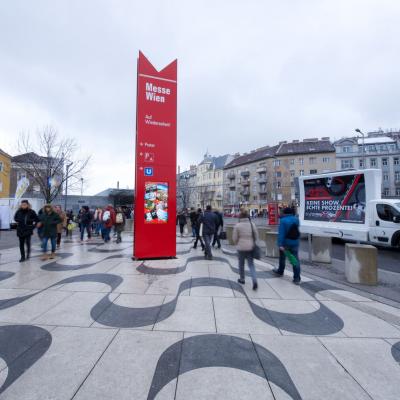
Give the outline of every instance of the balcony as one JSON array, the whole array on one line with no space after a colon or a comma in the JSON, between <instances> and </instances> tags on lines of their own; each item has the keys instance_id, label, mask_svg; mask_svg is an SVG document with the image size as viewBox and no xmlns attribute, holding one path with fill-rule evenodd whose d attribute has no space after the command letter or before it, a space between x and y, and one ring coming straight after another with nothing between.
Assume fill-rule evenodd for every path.
<instances>
[{"instance_id":1,"label":"balcony","mask_svg":"<svg viewBox=\"0 0 400 400\"><path fill-rule=\"evenodd\" d=\"M250 175L250 171L242 171L241 174L242 177L248 177Z\"/></svg>"},{"instance_id":2,"label":"balcony","mask_svg":"<svg viewBox=\"0 0 400 400\"><path fill-rule=\"evenodd\" d=\"M256 169L256 172L259 173L265 173L267 172L267 168L265 167L260 167Z\"/></svg>"},{"instance_id":3,"label":"balcony","mask_svg":"<svg viewBox=\"0 0 400 400\"><path fill-rule=\"evenodd\" d=\"M250 195L250 191L246 189L247 190L243 190L239 193L243 196L248 196Z\"/></svg>"},{"instance_id":4,"label":"balcony","mask_svg":"<svg viewBox=\"0 0 400 400\"><path fill-rule=\"evenodd\" d=\"M227 176L228 179L235 179L235 177L236 177L234 172L229 172Z\"/></svg>"},{"instance_id":5,"label":"balcony","mask_svg":"<svg viewBox=\"0 0 400 400\"><path fill-rule=\"evenodd\" d=\"M265 177L261 177L257 179L257 181L259 184L263 184L267 183L267 178Z\"/></svg>"},{"instance_id":6,"label":"balcony","mask_svg":"<svg viewBox=\"0 0 400 400\"><path fill-rule=\"evenodd\" d=\"M235 189L236 187L236 186L235 182L230 182L228 185L229 188L231 189Z\"/></svg>"},{"instance_id":7,"label":"balcony","mask_svg":"<svg viewBox=\"0 0 400 400\"><path fill-rule=\"evenodd\" d=\"M262 195L263 194L267 194L268 193L267 188L260 188L259 190L259 194Z\"/></svg>"},{"instance_id":8,"label":"balcony","mask_svg":"<svg viewBox=\"0 0 400 400\"><path fill-rule=\"evenodd\" d=\"M242 186L249 186L250 184L250 180L246 179L247 180L242 180L241 182Z\"/></svg>"}]
</instances>

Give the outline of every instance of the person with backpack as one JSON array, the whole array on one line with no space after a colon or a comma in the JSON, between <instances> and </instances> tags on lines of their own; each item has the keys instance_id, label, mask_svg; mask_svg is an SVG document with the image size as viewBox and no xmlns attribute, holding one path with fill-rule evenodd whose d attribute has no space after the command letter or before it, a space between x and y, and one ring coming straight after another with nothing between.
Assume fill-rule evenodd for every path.
<instances>
[{"instance_id":1,"label":"person with backpack","mask_svg":"<svg viewBox=\"0 0 400 400\"><path fill-rule=\"evenodd\" d=\"M57 225L57 241L56 239L57 249L59 249L60 248L62 235L63 230L66 228L66 215L62 210L61 206L59 205L58 205L54 207L54 210L58 213L60 217L62 222Z\"/></svg>"},{"instance_id":2,"label":"person with backpack","mask_svg":"<svg viewBox=\"0 0 400 400\"><path fill-rule=\"evenodd\" d=\"M14 220L17 224L17 235L19 239L20 254L21 256L19 262L23 262L30 258L31 246L31 239L35 225L35 224L39 222L39 218L34 210L32 210L28 200L22 200L19 208L14 216ZM27 250L25 253L25 245Z\"/></svg>"},{"instance_id":3,"label":"person with backpack","mask_svg":"<svg viewBox=\"0 0 400 400\"><path fill-rule=\"evenodd\" d=\"M80 240L82 245L83 243L84 235L86 229L88 241L89 240L91 239L91 224L93 219L93 215L90 211L88 206L82 206L80 213L79 219L80 225Z\"/></svg>"},{"instance_id":4,"label":"person with backpack","mask_svg":"<svg viewBox=\"0 0 400 400\"><path fill-rule=\"evenodd\" d=\"M200 234L200 219L202 215L202 210L203 209L199 208L198 209L195 216L194 216L192 224L192 227L194 227L195 233L195 239L193 247L195 250L197 247L198 241L200 241L201 247L204 252L205 247L204 243Z\"/></svg>"},{"instance_id":5,"label":"person with backpack","mask_svg":"<svg viewBox=\"0 0 400 400\"><path fill-rule=\"evenodd\" d=\"M117 207L115 219L115 230L117 234L117 236L116 243L120 243L122 242L122 238L121 236L122 232L124 229L126 221L126 217L121 207Z\"/></svg>"},{"instance_id":6,"label":"person with backpack","mask_svg":"<svg viewBox=\"0 0 400 400\"><path fill-rule=\"evenodd\" d=\"M258 286L256 273L254 263L254 249L256 248L258 239L258 233L255 225L251 220L248 211L242 209L239 215L239 221L234 228L232 238L238 252L239 272L240 276L238 280L239 284L245 284L245 259L247 261L253 283L253 290L257 290Z\"/></svg>"},{"instance_id":7,"label":"person with backpack","mask_svg":"<svg viewBox=\"0 0 400 400\"><path fill-rule=\"evenodd\" d=\"M110 204L108 205L107 205L103 211L102 216L102 230L104 242L107 243L110 241L110 234L111 230L115 223L115 219L116 217L115 211L112 205Z\"/></svg>"},{"instance_id":8,"label":"person with backpack","mask_svg":"<svg viewBox=\"0 0 400 400\"><path fill-rule=\"evenodd\" d=\"M100 234L102 223L102 216L103 210L99 207L97 207L94 214L94 218L95 234L97 236L101 235Z\"/></svg>"},{"instance_id":9,"label":"person with backpack","mask_svg":"<svg viewBox=\"0 0 400 400\"><path fill-rule=\"evenodd\" d=\"M299 285L301 281L300 271L301 272L298 254L300 236L299 225L299 220L297 216L295 216L293 208L288 207L283 209L282 214L280 218L278 240L278 245L280 253L279 260L279 267L272 270L277 276L283 276L285 268L286 258L287 257L291 260L293 268L293 283Z\"/></svg>"},{"instance_id":10,"label":"person with backpack","mask_svg":"<svg viewBox=\"0 0 400 400\"><path fill-rule=\"evenodd\" d=\"M219 235L223 229L224 222L223 221L223 216L221 212L217 210L214 211L214 212L217 217L217 219L216 232L215 232L212 244L212 247L214 247L216 243L219 250L221 248L221 244Z\"/></svg>"},{"instance_id":11,"label":"person with backpack","mask_svg":"<svg viewBox=\"0 0 400 400\"><path fill-rule=\"evenodd\" d=\"M39 224L42 229L42 243L43 255L42 260L44 261L49 258L51 259L55 258L56 245L57 231L57 225L61 223L62 221L59 215L53 208L51 204L46 204L43 209L43 213L39 216L40 220ZM49 239L51 242L51 254L47 256L47 248Z\"/></svg>"}]
</instances>

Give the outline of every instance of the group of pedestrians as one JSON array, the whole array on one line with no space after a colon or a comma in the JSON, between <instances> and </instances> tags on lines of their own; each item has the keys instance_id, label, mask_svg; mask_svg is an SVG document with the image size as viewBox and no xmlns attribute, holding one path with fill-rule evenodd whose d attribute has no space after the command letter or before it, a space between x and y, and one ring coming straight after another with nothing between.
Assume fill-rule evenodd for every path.
<instances>
[{"instance_id":1,"label":"group of pedestrians","mask_svg":"<svg viewBox=\"0 0 400 400\"><path fill-rule=\"evenodd\" d=\"M42 254L42 261L55 258L56 249L60 247L63 230L66 230L67 237L72 237L72 232L77 221L80 231L80 241L83 245L85 233L89 241L92 237L93 224L97 231L102 237L105 243L110 242L112 229L114 228L117 243L122 242L122 233L125 227L126 221L126 216L121 207L114 208L111 204L103 209L99 208L93 213L88 206L82 206L76 218L76 222L72 211L63 212L61 206L54 206L47 204L37 213L33 210L28 200L22 200L18 209L13 218L17 224L17 235L19 239L20 256L20 263L29 259L31 254L31 239L35 229L36 229L41 242ZM48 247L50 241L50 253L48 253Z\"/></svg>"}]
</instances>

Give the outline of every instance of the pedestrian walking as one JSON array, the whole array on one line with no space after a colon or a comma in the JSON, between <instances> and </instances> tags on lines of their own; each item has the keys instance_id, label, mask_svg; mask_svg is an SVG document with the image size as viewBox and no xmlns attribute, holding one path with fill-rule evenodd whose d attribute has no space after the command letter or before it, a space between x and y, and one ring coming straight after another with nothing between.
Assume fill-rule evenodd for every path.
<instances>
[{"instance_id":1,"label":"pedestrian walking","mask_svg":"<svg viewBox=\"0 0 400 400\"><path fill-rule=\"evenodd\" d=\"M207 205L204 214L200 218L201 228L201 234L203 237L205 248L205 258L211 261L213 257L211 249L211 242L215 234L218 221L217 218L210 205Z\"/></svg>"},{"instance_id":2,"label":"pedestrian walking","mask_svg":"<svg viewBox=\"0 0 400 400\"><path fill-rule=\"evenodd\" d=\"M299 220L295 213L293 208L289 207L283 209L282 214L280 218L278 239L279 253L280 251L279 262L279 267L272 270L277 275L281 277L284 273L287 256L291 260L293 268L293 283L300 284L301 280L301 275L300 277L301 269L298 254L300 234L299 227Z\"/></svg>"},{"instance_id":3,"label":"pedestrian walking","mask_svg":"<svg viewBox=\"0 0 400 400\"><path fill-rule=\"evenodd\" d=\"M237 281L241 284L245 284L245 261L247 260L248 265L253 284L253 290L257 290L258 286L254 262L254 250L257 245L258 235L257 229L255 225L251 220L249 214L246 210L241 210L238 223L235 225L232 238L238 252L239 271L240 277Z\"/></svg>"},{"instance_id":4,"label":"pedestrian walking","mask_svg":"<svg viewBox=\"0 0 400 400\"><path fill-rule=\"evenodd\" d=\"M200 234L200 224L201 226L200 220L202 216L202 209L200 208L199 207L196 213L195 218L193 218L192 227L194 226L195 232L195 238L196 236L193 247L195 250L197 247L198 242L200 241L201 247L204 252L205 247L204 244L204 243Z\"/></svg>"},{"instance_id":5,"label":"pedestrian walking","mask_svg":"<svg viewBox=\"0 0 400 400\"><path fill-rule=\"evenodd\" d=\"M43 211L39 218L40 220L39 224L42 228L42 245L43 255L42 260L44 261L48 259L48 258L53 259L55 256L56 249L57 229L57 225L62 222L60 217L57 212L56 213L51 204L46 204L43 209ZM49 239L51 243L51 253L49 256L47 253L47 248Z\"/></svg>"},{"instance_id":6,"label":"pedestrian walking","mask_svg":"<svg viewBox=\"0 0 400 400\"><path fill-rule=\"evenodd\" d=\"M122 242L122 238L121 235L125 227L126 219L126 217L121 207L117 207L115 221L115 230L117 234L117 238L116 243L120 243Z\"/></svg>"},{"instance_id":7,"label":"pedestrian walking","mask_svg":"<svg viewBox=\"0 0 400 400\"><path fill-rule=\"evenodd\" d=\"M179 225L180 232L180 236L183 237L184 229L184 228L187 223L187 220L184 209L182 211L178 213L176 221L176 225Z\"/></svg>"},{"instance_id":8,"label":"pedestrian walking","mask_svg":"<svg viewBox=\"0 0 400 400\"><path fill-rule=\"evenodd\" d=\"M66 215L62 210L61 206L59 205L58 205L54 207L55 210L60 217L62 222L60 222L57 226L57 235L56 244L58 250L60 247L62 234L64 229L66 228L66 219L67 221Z\"/></svg>"},{"instance_id":9,"label":"pedestrian walking","mask_svg":"<svg viewBox=\"0 0 400 400\"><path fill-rule=\"evenodd\" d=\"M105 243L108 243L110 240L110 234L111 230L115 223L115 211L112 205L110 204L108 205L107 205L103 211L102 216L102 232Z\"/></svg>"},{"instance_id":10,"label":"pedestrian walking","mask_svg":"<svg viewBox=\"0 0 400 400\"><path fill-rule=\"evenodd\" d=\"M19 262L23 262L30 258L31 246L31 239L35 225L40 221L35 211L31 209L30 203L26 200L22 200L19 208L15 214L14 219L17 224L17 235L19 239L20 254L21 258L20 258ZM26 245L26 251L24 250Z\"/></svg>"},{"instance_id":11,"label":"pedestrian walking","mask_svg":"<svg viewBox=\"0 0 400 400\"><path fill-rule=\"evenodd\" d=\"M219 250L221 247L220 236L219 236L223 229L224 222L223 221L223 215L220 211L216 210L214 212L217 217L217 219L216 232L215 232L212 244L212 247L214 247L216 243Z\"/></svg>"},{"instance_id":12,"label":"pedestrian walking","mask_svg":"<svg viewBox=\"0 0 400 400\"><path fill-rule=\"evenodd\" d=\"M195 226L197 222L198 218L198 214L195 210L193 206L190 210L189 217L191 224L192 233L192 237L195 238L196 236L196 230Z\"/></svg>"},{"instance_id":13,"label":"pedestrian walking","mask_svg":"<svg viewBox=\"0 0 400 400\"><path fill-rule=\"evenodd\" d=\"M74 220L74 215L72 210L68 210L66 213L66 237L72 237L72 232L74 228ZM73 225L69 225L72 224L73 224Z\"/></svg>"},{"instance_id":14,"label":"pedestrian walking","mask_svg":"<svg viewBox=\"0 0 400 400\"><path fill-rule=\"evenodd\" d=\"M99 207L97 207L94 214L94 228L95 226L94 232L96 236L99 236L101 231L102 223L102 209Z\"/></svg>"},{"instance_id":15,"label":"pedestrian walking","mask_svg":"<svg viewBox=\"0 0 400 400\"><path fill-rule=\"evenodd\" d=\"M80 225L80 240L82 245L84 237L85 229L87 233L87 239L90 240L91 238L91 226L93 218L93 216L91 212L90 211L88 206L82 206L80 213L80 221L79 219Z\"/></svg>"}]
</instances>

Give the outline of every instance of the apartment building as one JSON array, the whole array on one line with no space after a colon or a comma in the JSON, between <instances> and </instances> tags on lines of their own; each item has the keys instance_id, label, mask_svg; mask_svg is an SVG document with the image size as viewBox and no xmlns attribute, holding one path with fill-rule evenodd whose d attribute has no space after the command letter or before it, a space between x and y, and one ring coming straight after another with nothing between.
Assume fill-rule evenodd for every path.
<instances>
[{"instance_id":1,"label":"apartment building","mask_svg":"<svg viewBox=\"0 0 400 400\"><path fill-rule=\"evenodd\" d=\"M282 141L278 145L263 147L237 157L224 167L224 208L226 212L236 211L243 206L261 212L266 209L269 202L278 202L282 205L296 204L298 199L298 192L296 180L299 176L314 174L335 170L336 166L335 153L335 148L327 137L320 139L314 138L301 141L297 140L290 142Z\"/></svg>"},{"instance_id":2,"label":"apartment building","mask_svg":"<svg viewBox=\"0 0 400 400\"><path fill-rule=\"evenodd\" d=\"M6 198L10 197L10 184L11 164L11 159L12 157L2 150L0 148L0 198Z\"/></svg>"},{"instance_id":3,"label":"apartment building","mask_svg":"<svg viewBox=\"0 0 400 400\"><path fill-rule=\"evenodd\" d=\"M197 165L191 165L189 169L181 172L178 168L177 181L177 209L180 210L189 208L193 207L197 207L198 194L197 191Z\"/></svg>"},{"instance_id":4,"label":"apartment building","mask_svg":"<svg viewBox=\"0 0 400 400\"><path fill-rule=\"evenodd\" d=\"M342 138L334 143L336 151L336 165L337 169L350 169L377 168L382 170L382 197L396 197L400 198L400 132L389 132L377 131L368 133L364 139L361 137L354 137Z\"/></svg>"}]
</instances>

